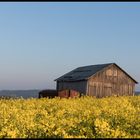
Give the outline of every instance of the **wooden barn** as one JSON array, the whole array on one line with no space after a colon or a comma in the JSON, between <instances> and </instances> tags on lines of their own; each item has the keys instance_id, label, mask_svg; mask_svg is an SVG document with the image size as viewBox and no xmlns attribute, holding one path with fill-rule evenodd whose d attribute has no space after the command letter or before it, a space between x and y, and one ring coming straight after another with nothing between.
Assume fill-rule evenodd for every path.
<instances>
[{"instance_id":1,"label":"wooden barn","mask_svg":"<svg viewBox=\"0 0 140 140\"><path fill-rule=\"evenodd\" d=\"M55 80L57 83L57 87L56 87L59 94L59 91L67 90L67 89L76 91L81 93L84 95L95 96L100 98L101 97L109 96L114 95L134 95L135 84L139 83L138 82L132 78L132 77L116 64L114 63L109 63L105 64L91 65L89 66L79 67L58 78Z\"/></svg>"}]
</instances>

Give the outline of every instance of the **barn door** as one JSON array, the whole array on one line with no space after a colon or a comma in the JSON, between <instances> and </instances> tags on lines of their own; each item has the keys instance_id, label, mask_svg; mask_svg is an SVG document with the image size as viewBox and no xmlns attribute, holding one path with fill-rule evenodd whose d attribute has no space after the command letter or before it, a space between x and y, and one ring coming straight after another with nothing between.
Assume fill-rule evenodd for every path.
<instances>
[{"instance_id":1,"label":"barn door","mask_svg":"<svg viewBox=\"0 0 140 140\"><path fill-rule=\"evenodd\" d=\"M104 87L104 96L111 96L112 92L112 87Z\"/></svg>"},{"instance_id":2,"label":"barn door","mask_svg":"<svg viewBox=\"0 0 140 140\"><path fill-rule=\"evenodd\" d=\"M96 86L89 86L89 96L96 96L97 88Z\"/></svg>"}]
</instances>

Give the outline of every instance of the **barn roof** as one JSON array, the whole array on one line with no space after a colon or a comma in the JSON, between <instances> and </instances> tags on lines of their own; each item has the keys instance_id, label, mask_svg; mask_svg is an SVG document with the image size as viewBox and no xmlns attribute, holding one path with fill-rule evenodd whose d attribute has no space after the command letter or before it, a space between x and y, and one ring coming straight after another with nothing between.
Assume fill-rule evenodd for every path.
<instances>
[{"instance_id":1,"label":"barn roof","mask_svg":"<svg viewBox=\"0 0 140 140\"><path fill-rule=\"evenodd\" d=\"M54 80L57 81L77 81L86 80L93 75L94 75L98 72L107 67L110 65L114 64L115 65L119 68L128 76L136 83L138 82L136 81L122 69L116 64L114 63L108 63L106 64L91 65L87 66L79 67L71 71L56 79Z\"/></svg>"}]
</instances>

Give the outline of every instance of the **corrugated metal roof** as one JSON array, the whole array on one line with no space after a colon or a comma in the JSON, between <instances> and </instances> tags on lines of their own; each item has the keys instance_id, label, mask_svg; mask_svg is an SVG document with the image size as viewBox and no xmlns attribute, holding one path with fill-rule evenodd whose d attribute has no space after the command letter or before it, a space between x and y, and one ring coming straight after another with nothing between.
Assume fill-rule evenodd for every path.
<instances>
[{"instance_id":1,"label":"corrugated metal roof","mask_svg":"<svg viewBox=\"0 0 140 140\"><path fill-rule=\"evenodd\" d=\"M114 63L108 63L106 64L91 65L87 66L79 67L73 70L68 73L67 73L64 75L56 79L55 81L75 81L84 80L88 78L104 68Z\"/></svg>"}]
</instances>

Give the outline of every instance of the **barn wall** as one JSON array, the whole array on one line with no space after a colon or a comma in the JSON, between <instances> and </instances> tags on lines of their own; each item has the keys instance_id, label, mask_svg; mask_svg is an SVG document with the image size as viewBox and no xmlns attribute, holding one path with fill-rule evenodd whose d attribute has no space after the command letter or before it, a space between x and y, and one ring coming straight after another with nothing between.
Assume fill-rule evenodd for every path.
<instances>
[{"instance_id":1,"label":"barn wall","mask_svg":"<svg viewBox=\"0 0 140 140\"><path fill-rule=\"evenodd\" d=\"M71 89L72 89L84 94L86 93L87 81L83 81L71 82L59 82L61 81L57 82L57 90Z\"/></svg>"},{"instance_id":2,"label":"barn wall","mask_svg":"<svg viewBox=\"0 0 140 140\"><path fill-rule=\"evenodd\" d=\"M87 95L99 97L111 96L112 94L119 95L134 95L134 91L135 85L134 81L130 78L122 71L117 67L114 65L112 65L106 68L106 69L102 71L97 73L96 76L91 77L88 81L87 88Z\"/></svg>"}]
</instances>

